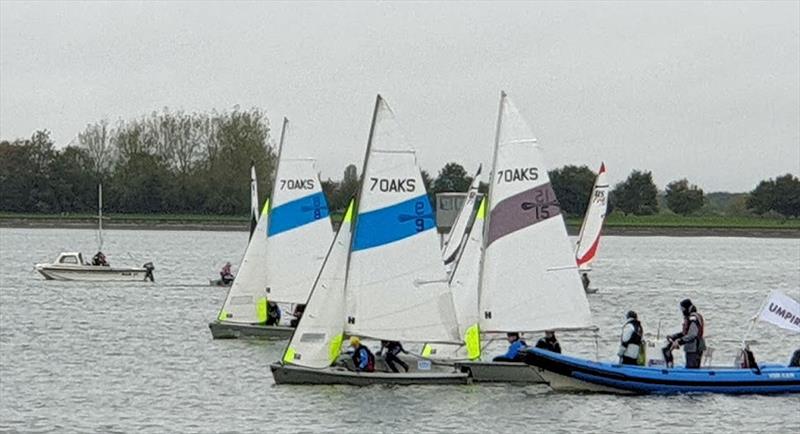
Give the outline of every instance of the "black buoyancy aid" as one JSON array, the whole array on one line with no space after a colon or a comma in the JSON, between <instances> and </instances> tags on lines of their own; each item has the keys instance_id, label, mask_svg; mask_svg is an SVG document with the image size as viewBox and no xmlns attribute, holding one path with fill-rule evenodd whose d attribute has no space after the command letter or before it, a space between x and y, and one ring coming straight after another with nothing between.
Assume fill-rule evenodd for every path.
<instances>
[{"instance_id":1,"label":"black buoyancy aid","mask_svg":"<svg viewBox=\"0 0 800 434\"><path fill-rule=\"evenodd\" d=\"M628 345L633 344L641 346L643 337L643 330L641 324L637 319L631 318L623 326L623 331L625 326L629 323L633 325L634 331L630 338L627 342L622 342L622 336L620 337L621 341L621 344L627 347Z\"/></svg>"}]
</instances>

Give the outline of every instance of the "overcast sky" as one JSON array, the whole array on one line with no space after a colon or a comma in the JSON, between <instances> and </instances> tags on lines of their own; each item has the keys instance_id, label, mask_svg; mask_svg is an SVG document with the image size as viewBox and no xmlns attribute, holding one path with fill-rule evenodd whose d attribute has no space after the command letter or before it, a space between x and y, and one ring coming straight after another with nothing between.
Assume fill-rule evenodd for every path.
<instances>
[{"instance_id":1,"label":"overcast sky","mask_svg":"<svg viewBox=\"0 0 800 434\"><path fill-rule=\"evenodd\" d=\"M478 163L490 161L500 89L507 91L544 145L551 168L567 164L586 164L595 170L605 160L613 183L623 179L635 168L652 170L659 189L672 180L685 177L709 191L750 191L759 180L789 172L800 175L800 2L746 3L493 3L224 3L200 2L98 3L0 3L0 138L28 137L35 129L48 128L59 145L71 141L89 122L135 118L167 106L174 110L197 111L224 110L236 105L263 108L277 129L284 114L294 123L288 147L295 153L318 158L323 177L341 178L345 164L362 161L375 94L380 92L392 106L418 153L422 167L434 173L447 161L458 161L472 173Z\"/></svg>"}]
</instances>

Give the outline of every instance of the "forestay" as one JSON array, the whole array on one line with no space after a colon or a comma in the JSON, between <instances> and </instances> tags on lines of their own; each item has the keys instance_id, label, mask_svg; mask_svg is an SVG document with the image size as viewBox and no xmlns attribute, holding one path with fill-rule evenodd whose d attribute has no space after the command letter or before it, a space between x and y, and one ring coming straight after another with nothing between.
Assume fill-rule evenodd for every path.
<instances>
[{"instance_id":1,"label":"forestay","mask_svg":"<svg viewBox=\"0 0 800 434\"><path fill-rule=\"evenodd\" d=\"M284 362L312 368L324 368L333 364L339 356L343 337L343 323L345 315L345 286L347 266L347 259L351 241L351 225L355 202L351 201L341 225L334 239L311 292L305 312L292 337L283 358Z\"/></svg>"},{"instance_id":2,"label":"forestay","mask_svg":"<svg viewBox=\"0 0 800 434\"><path fill-rule=\"evenodd\" d=\"M314 159L285 158L286 132L283 133L281 151L273 191L267 242L267 260L265 266L267 281L266 297L271 301L287 303L305 303L332 239L332 233L327 202L321 187Z\"/></svg>"},{"instance_id":3,"label":"forestay","mask_svg":"<svg viewBox=\"0 0 800 434\"><path fill-rule=\"evenodd\" d=\"M264 270L264 264L266 260L266 252L268 217L269 199L267 199L257 223L254 233L247 246L237 276L229 290L222 308L218 316L218 320L227 322L249 324L266 322L266 301L264 297L266 285L266 274Z\"/></svg>"},{"instance_id":4,"label":"forestay","mask_svg":"<svg viewBox=\"0 0 800 434\"><path fill-rule=\"evenodd\" d=\"M528 332L552 329L577 329L591 327L591 312L578 274L573 250L567 235L563 218L549 179L542 151L530 129L504 92L501 97L489 200L489 215L486 223L484 255L480 283L480 326L482 332Z\"/></svg>"},{"instance_id":5,"label":"forestay","mask_svg":"<svg viewBox=\"0 0 800 434\"><path fill-rule=\"evenodd\" d=\"M480 179L481 167L479 166L468 192L465 200L444 242L442 250L442 259L447 266L452 263L457 259L459 252L467 238L469 225L472 221L476 201L479 195L478 191L480 183Z\"/></svg>"},{"instance_id":6,"label":"forestay","mask_svg":"<svg viewBox=\"0 0 800 434\"><path fill-rule=\"evenodd\" d=\"M250 183L251 205L250 237L251 239L255 231L259 217L259 201L257 189L257 179L256 175L255 164L251 164L251 178Z\"/></svg>"},{"instance_id":7,"label":"forestay","mask_svg":"<svg viewBox=\"0 0 800 434\"><path fill-rule=\"evenodd\" d=\"M460 342L458 334L452 298L449 290L436 231L433 212L414 153L404 140L393 114L386 103L378 96L374 114L359 197L347 279L347 322L345 331L349 334L405 342Z\"/></svg>"},{"instance_id":8,"label":"forestay","mask_svg":"<svg viewBox=\"0 0 800 434\"><path fill-rule=\"evenodd\" d=\"M587 209L581 228L576 247L576 260L578 265L581 270L588 270L592 262L596 256L599 245L602 228L606 214L608 198L609 186L606 177L606 170L604 164L602 163L596 178Z\"/></svg>"}]
</instances>

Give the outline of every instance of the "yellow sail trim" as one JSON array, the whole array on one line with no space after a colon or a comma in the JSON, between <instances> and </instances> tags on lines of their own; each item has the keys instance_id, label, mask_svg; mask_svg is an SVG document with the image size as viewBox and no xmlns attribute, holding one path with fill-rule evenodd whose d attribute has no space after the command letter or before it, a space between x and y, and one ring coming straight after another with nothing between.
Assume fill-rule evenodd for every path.
<instances>
[{"instance_id":1,"label":"yellow sail trim","mask_svg":"<svg viewBox=\"0 0 800 434\"><path fill-rule=\"evenodd\" d=\"M228 318L228 314L224 309L220 311L218 318L219 321L224 321Z\"/></svg>"},{"instance_id":2,"label":"yellow sail trim","mask_svg":"<svg viewBox=\"0 0 800 434\"><path fill-rule=\"evenodd\" d=\"M479 209L477 213L476 218L480 220L484 220L485 219L486 209L486 199L487 198L483 197L480 204Z\"/></svg>"},{"instance_id":3,"label":"yellow sail trim","mask_svg":"<svg viewBox=\"0 0 800 434\"><path fill-rule=\"evenodd\" d=\"M264 214L267 214L269 210L270 199L268 197L265 202L264 206L261 212L262 216Z\"/></svg>"},{"instance_id":4,"label":"yellow sail trim","mask_svg":"<svg viewBox=\"0 0 800 434\"><path fill-rule=\"evenodd\" d=\"M479 358L481 354L480 337L479 325L476 323L466 329L464 338L467 356L470 360L474 360Z\"/></svg>"},{"instance_id":5,"label":"yellow sail trim","mask_svg":"<svg viewBox=\"0 0 800 434\"><path fill-rule=\"evenodd\" d=\"M283 360L284 362L289 363L293 363L295 355L295 349L291 347L288 347L284 355Z\"/></svg>"},{"instance_id":6,"label":"yellow sail trim","mask_svg":"<svg viewBox=\"0 0 800 434\"><path fill-rule=\"evenodd\" d=\"M329 361L331 365L336 362L339 356L341 351L341 347L343 340L343 333L339 333L338 335L334 336L330 343L329 350Z\"/></svg>"},{"instance_id":7,"label":"yellow sail trim","mask_svg":"<svg viewBox=\"0 0 800 434\"><path fill-rule=\"evenodd\" d=\"M429 358L431 356L432 352L432 347L431 345L426 343L423 347L422 351L421 356L425 358Z\"/></svg>"},{"instance_id":8,"label":"yellow sail trim","mask_svg":"<svg viewBox=\"0 0 800 434\"><path fill-rule=\"evenodd\" d=\"M354 209L354 200L351 199L347 210L343 219L343 223L350 223L352 220Z\"/></svg>"},{"instance_id":9,"label":"yellow sail trim","mask_svg":"<svg viewBox=\"0 0 800 434\"><path fill-rule=\"evenodd\" d=\"M259 323L266 323L267 319L267 298L259 298L256 303L256 309L257 319Z\"/></svg>"}]
</instances>

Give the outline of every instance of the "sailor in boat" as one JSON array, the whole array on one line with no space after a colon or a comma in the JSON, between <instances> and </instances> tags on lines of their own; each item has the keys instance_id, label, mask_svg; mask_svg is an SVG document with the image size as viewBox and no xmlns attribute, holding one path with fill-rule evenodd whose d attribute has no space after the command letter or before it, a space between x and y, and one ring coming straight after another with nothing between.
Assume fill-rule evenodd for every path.
<instances>
[{"instance_id":1,"label":"sailor in boat","mask_svg":"<svg viewBox=\"0 0 800 434\"><path fill-rule=\"evenodd\" d=\"M683 346L686 362L686 368L695 369L700 368L703 353L706 349L704 337L704 319L693 304L690 299L684 299L680 304L684 319L681 332L672 335L667 338L670 343L669 350L671 351Z\"/></svg>"},{"instance_id":2,"label":"sailor in boat","mask_svg":"<svg viewBox=\"0 0 800 434\"><path fill-rule=\"evenodd\" d=\"M226 262L220 271L220 275L221 281L224 285L228 285L233 281L235 277L233 274L231 269L232 265L230 262Z\"/></svg>"},{"instance_id":3,"label":"sailor in boat","mask_svg":"<svg viewBox=\"0 0 800 434\"><path fill-rule=\"evenodd\" d=\"M296 328L304 312L306 305L304 304L297 304L294 309L293 314L291 314L295 317L290 322L290 326Z\"/></svg>"},{"instance_id":4,"label":"sailor in boat","mask_svg":"<svg viewBox=\"0 0 800 434\"><path fill-rule=\"evenodd\" d=\"M350 339L350 347L353 348L352 356L352 360L356 371L361 372L374 372L375 364L375 358L369 348L362 344L359 337L353 336Z\"/></svg>"},{"instance_id":5,"label":"sailor in boat","mask_svg":"<svg viewBox=\"0 0 800 434\"><path fill-rule=\"evenodd\" d=\"M581 279L583 286L583 287L586 292L589 288L590 284L590 280L588 276L588 272L583 271L585 272L581 272Z\"/></svg>"},{"instance_id":6,"label":"sailor in boat","mask_svg":"<svg viewBox=\"0 0 800 434\"><path fill-rule=\"evenodd\" d=\"M561 353L561 348L554 331L545 331L545 336L538 340L535 347L538 348L543 349L557 353Z\"/></svg>"},{"instance_id":7,"label":"sailor in boat","mask_svg":"<svg viewBox=\"0 0 800 434\"><path fill-rule=\"evenodd\" d=\"M98 251L94 256L92 259L92 265L95 266L109 266L109 264L104 254L100 251Z\"/></svg>"},{"instance_id":8,"label":"sailor in boat","mask_svg":"<svg viewBox=\"0 0 800 434\"><path fill-rule=\"evenodd\" d=\"M507 339L509 343L508 351L504 354L496 357L492 360L495 362L509 362L524 361L524 350L527 346L527 344L524 340L520 338L520 333L512 332L507 334Z\"/></svg>"},{"instance_id":9,"label":"sailor in boat","mask_svg":"<svg viewBox=\"0 0 800 434\"><path fill-rule=\"evenodd\" d=\"M629 311L626 315L626 321L623 325L620 340L620 346L617 354L620 359L620 363L624 365L638 365L639 361L640 351L642 351L642 345L643 329L638 317L637 313L633 311Z\"/></svg>"},{"instance_id":10,"label":"sailor in boat","mask_svg":"<svg viewBox=\"0 0 800 434\"><path fill-rule=\"evenodd\" d=\"M408 353L398 341L389 341L381 340L381 347L376 355L383 356L386 363L394 373L398 373L399 371L395 365L395 363L399 364L407 373L409 370L409 366L398 357L398 353ZM385 355L383 355L384 348L386 351Z\"/></svg>"},{"instance_id":11,"label":"sailor in boat","mask_svg":"<svg viewBox=\"0 0 800 434\"><path fill-rule=\"evenodd\" d=\"M280 308L276 303L272 302L267 302L267 315L266 326L275 326L279 325L281 317L281 312Z\"/></svg>"}]
</instances>

